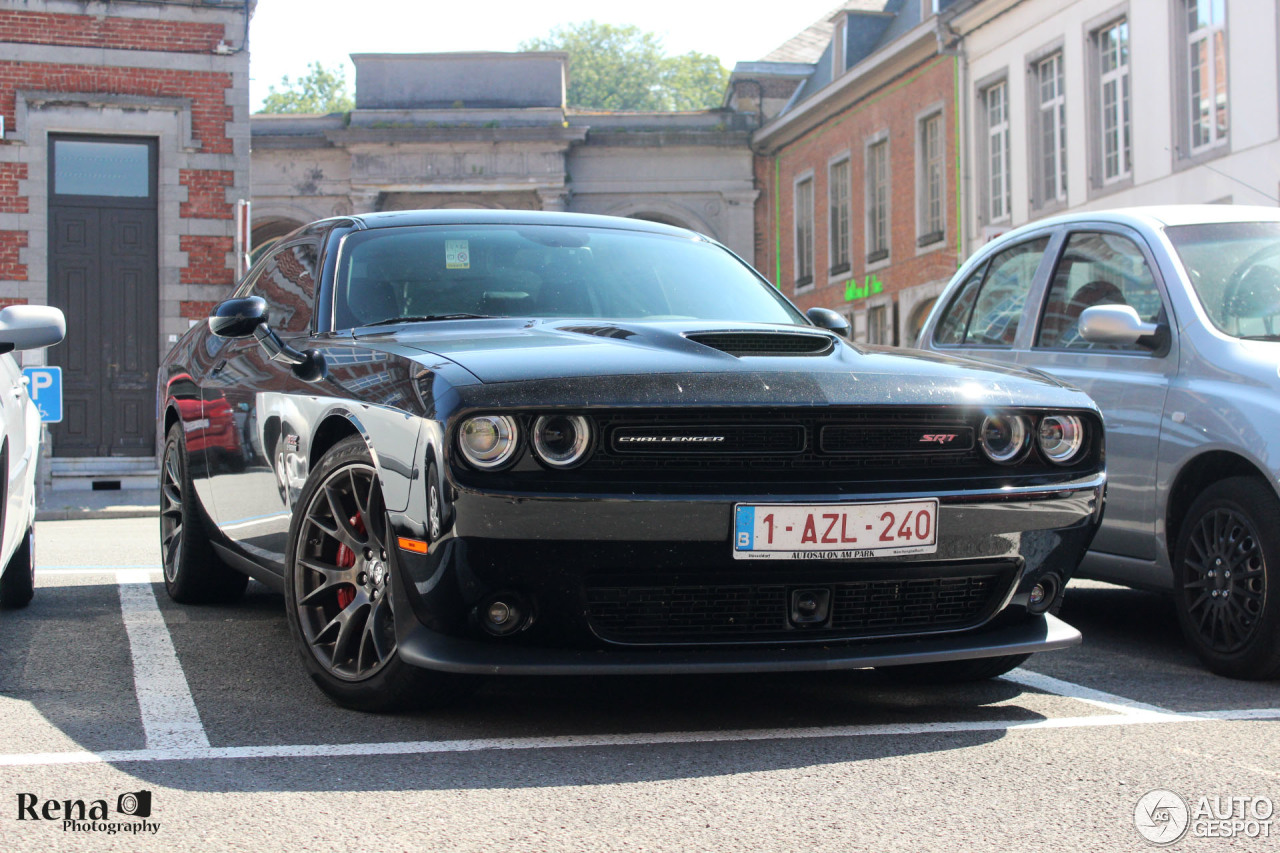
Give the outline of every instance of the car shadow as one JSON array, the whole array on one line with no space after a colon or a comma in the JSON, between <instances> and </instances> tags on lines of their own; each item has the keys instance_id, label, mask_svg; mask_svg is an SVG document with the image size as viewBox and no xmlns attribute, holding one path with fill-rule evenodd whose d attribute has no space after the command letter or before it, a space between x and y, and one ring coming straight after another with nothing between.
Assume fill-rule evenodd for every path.
<instances>
[{"instance_id":1,"label":"car shadow","mask_svg":"<svg viewBox=\"0 0 1280 853\"><path fill-rule=\"evenodd\" d=\"M469 695L441 709L377 715L345 710L330 703L305 676L285 622L282 597L255 583L240 602L229 606L189 607L171 603L159 583L153 587L211 746L360 744L468 740L551 739L582 735L636 737L633 745L512 749L369 756L112 762L146 783L203 791L330 790L405 790L608 784L754 772L953 750L1003 738L1006 722L1034 722L1054 716L1089 712L1078 705L999 680L965 685L902 684L871 671L764 675L522 678L488 679ZM133 682L128 640L119 616L119 595L114 584L43 588L30 610L0 615L0 693L27 702L55 731L24 742L21 752L138 750L145 746ZM990 724L992 728L868 737L802 737L805 729L839 726L957 723ZM750 729L751 737L646 743L645 734L733 732Z\"/></svg>"}]
</instances>

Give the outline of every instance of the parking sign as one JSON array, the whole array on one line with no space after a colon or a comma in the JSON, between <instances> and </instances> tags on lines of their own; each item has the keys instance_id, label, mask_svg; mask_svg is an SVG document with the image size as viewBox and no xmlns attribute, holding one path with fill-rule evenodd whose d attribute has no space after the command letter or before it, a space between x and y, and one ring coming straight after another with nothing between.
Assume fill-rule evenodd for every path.
<instances>
[{"instance_id":1,"label":"parking sign","mask_svg":"<svg viewBox=\"0 0 1280 853\"><path fill-rule=\"evenodd\" d=\"M24 368L23 373L28 380L28 391L40 414L43 423L57 423L62 421L62 374L61 367L53 366Z\"/></svg>"}]
</instances>

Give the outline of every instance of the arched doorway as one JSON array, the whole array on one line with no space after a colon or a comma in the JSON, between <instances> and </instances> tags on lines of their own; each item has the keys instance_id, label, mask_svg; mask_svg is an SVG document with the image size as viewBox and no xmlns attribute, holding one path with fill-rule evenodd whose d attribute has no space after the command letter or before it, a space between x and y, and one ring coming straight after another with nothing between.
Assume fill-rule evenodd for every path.
<instances>
[{"instance_id":1,"label":"arched doorway","mask_svg":"<svg viewBox=\"0 0 1280 853\"><path fill-rule=\"evenodd\" d=\"M934 296L919 303L912 309L904 332L906 337L903 342L903 346L914 347L921 331L938 297Z\"/></svg>"}]
</instances>

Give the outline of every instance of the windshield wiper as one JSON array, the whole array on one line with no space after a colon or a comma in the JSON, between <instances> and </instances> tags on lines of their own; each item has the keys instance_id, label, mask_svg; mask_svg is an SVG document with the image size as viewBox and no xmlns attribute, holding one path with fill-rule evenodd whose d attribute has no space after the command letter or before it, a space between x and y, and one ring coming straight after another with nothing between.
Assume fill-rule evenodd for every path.
<instances>
[{"instance_id":1,"label":"windshield wiper","mask_svg":"<svg viewBox=\"0 0 1280 853\"><path fill-rule=\"evenodd\" d=\"M424 322L461 319L482 319L491 318L491 315L483 315L467 313L453 313L451 314L425 315L390 318L365 325L367 327L413 322Z\"/></svg>"},{"instance_id":2,"label":"windshield wiper","mask_svg":"<svg viewBox=\"0 0 1280 853\"><path fill-rule=\"evenodd\" d=\"M1241 336L1240 339L1245 340L1265 341L1274 342L1280 342L1280 334L1267 334L1265 335L1259 335Z\"/></svg>"}]
</instances>

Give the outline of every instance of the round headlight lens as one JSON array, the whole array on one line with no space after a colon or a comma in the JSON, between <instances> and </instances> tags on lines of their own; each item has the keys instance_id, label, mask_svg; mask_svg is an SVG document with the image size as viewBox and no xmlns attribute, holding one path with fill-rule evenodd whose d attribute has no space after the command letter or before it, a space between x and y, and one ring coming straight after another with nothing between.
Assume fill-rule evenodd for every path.
<instances>
[{"instance_id":1,"label":"round headlight lens","mask_svg":"<svg viewBox=\"0 0 1280 853\"><path fill-rule=\"evenodd\" d=\"M493 469L501 467L513 458L518 448L518 428L514 418L504 415L482 415L464 420L459 432L459 446L463 455L470 464L480 469Z\"/></svg>"},{"instance_id":2,"label":"round headlight lens","mask_svg":"<svg viewBox=\"0 0 1280 853\"><path fill-rule=\"evenodd\" d=\"M584 459L589 449L591 440L591 428L586 418L578 415L550 415L537 417L534 424L532 438L535 453L544 464L554 468L565 468L574 466Z\"/></svg>"},{"instance_id":3,"label":"round headlight lens","mask_svg":"<svg viewBox=\"0 0 1280 853\"><path fill-rule=\"evenodd\" d=\"M984 452L992 461L1003 464L1015 462L1020 458L1027 447L1028 430L1025 418L1019 415L992 415L985 418L982 424L979 436L979 442Z\"/></svg>"},{"instance_id":4,"label":"round headlight lens","mask_svg":"<svg viewBox=\"0 0 1280 853\"><path fill-rule=\"evenodd\" d=\"M1069 464L1080 452L1084 445L1084 428L1082 420L1078 416L1055 414L1045 416L1040 419L1037 438L1041 451L1052 462L1059 465Z\"/></svg>"}]
</instances>

